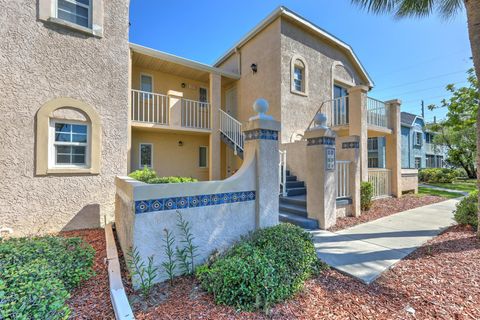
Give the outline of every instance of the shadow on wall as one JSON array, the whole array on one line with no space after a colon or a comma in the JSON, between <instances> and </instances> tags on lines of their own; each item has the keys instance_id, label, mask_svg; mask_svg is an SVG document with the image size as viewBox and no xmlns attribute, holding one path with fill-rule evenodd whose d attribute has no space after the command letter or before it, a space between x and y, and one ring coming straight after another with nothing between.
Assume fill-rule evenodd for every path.
<instances>
[{"instance_id":1,"label":"shadow on wall","mask_svg":"<svg viewBox=\"0 0 480 320\"><path fill-rule=\"evenodd\" d=\"M82 229L88 229L99 228L101 227L100 218L100 204L90 204L85 206L79 211L75 215L62 229L62 231L66 231Z\"/></svg>"}]
</instances>

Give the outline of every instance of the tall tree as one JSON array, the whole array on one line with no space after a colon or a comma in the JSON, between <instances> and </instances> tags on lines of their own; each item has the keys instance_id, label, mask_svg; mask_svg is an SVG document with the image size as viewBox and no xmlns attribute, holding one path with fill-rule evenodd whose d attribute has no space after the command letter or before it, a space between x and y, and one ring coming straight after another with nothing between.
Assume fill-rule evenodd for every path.
<instances>
[{"instance_id":1,"label":"tall tree","mask_svg":"<svg viewBox=\"0 0 480 320\"><path fill-rule=\"evenodd\" d=\"M379 14L386 13L394 13L396 17L400 18L407 17L426 17L436 12L446 19L453 17L465 8L467 19L469 37L474 65L477 79L480 79L480 0L351 0L351 2L371 12ZM480 152L477 152L477 187L480 187ZM477 126L477 150L480 150L480 126ZM477 114L477 123L480 122L480 108ZM480 228L478 228L477 237L480 238ZM478 217L480 221L480 210L478 210ZM479 194L479 204L480 202L480 192Z\"/></svg>"}]
</instances>

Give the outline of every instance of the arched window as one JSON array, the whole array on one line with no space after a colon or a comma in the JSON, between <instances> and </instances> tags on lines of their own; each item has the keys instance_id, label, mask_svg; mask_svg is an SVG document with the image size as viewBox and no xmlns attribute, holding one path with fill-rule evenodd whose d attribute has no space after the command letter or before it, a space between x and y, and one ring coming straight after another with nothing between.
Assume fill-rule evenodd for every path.
<instances>
[{"instance_id":1,"label":"arched window","mask_svg":"<svg viewBox=\"0 0 480 320\"><path fill-rule=\"evenodd\" d=\"M36 174L41 175L61 173L62 174L76 174L80 173L85 174L99 174L100 170L101 126L99 117L93 108L83 102L69 98L59 98L48 102L41 107L37 113L36 148Z\"/></svg>"},{"instance_id":2,"label":"arched window","mask_svg":"<svg viewBox=\"0 0 480 320\"><path fill-rule=\"evenodd\" d=\"M293 56L291 63L291 92L297 94L307 96L307 83L308 79L307 66L305 61L302 57L298 56Z\"/></svg>"}]
</instances>

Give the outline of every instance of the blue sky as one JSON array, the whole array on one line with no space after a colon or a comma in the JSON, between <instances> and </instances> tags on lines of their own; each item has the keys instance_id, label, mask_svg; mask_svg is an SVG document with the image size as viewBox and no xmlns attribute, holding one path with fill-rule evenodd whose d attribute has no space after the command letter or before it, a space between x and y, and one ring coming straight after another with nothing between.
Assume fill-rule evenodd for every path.
<instances>
[{"instance_id":1,"label":"blue sky","mask_svg":"<svg viewBox=\"0 0 480 320\"><path fill-rule=\"evenodd\" d=\"M445 21L435 16L424 19L407 19L397 20L388 15L375 15L364 12L352 5L349 0L296 0L280 2L269 0L256 1L250 0L235 1L139 0L131 0L130 17L130 41L204 63L211 64L237 41L277 7L282 4L351 45L359 58L375 82L375 87L369 95L384 100L399 98L403 101L402 110L420 114L420 101L425 99L425 105L439 104L441 99L449 96L444 88L447 83L455 83L459 86L465 85L467 70L472 67L465 14L463 12L454 19ZM445 116L445 110L439 109L433 112L426 110L426 119L430 122L435 114L438 120Z\"/></svg>"}]
</instances>

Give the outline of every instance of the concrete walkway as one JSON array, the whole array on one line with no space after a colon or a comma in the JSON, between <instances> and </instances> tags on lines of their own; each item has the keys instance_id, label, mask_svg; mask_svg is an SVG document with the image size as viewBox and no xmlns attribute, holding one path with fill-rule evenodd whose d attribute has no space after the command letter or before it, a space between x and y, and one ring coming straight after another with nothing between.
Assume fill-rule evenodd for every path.
<instances>
[{"instance_id":1,"label":"concrete walkway","mask_svg":"<svg viewBox=\"0 0 480 320\"><path fill-rule=\"evenodd\" d=\"M322 230L310 230L314 238L314 244L319 258L335 269L358 279L367 284L371 283L385 271L429 240L450 226L454 224L453 213L457 199L453 199L413 209L395 214L339 231L333 232Z\"/></svg>"},{"instance_id":2,"label":"concrete walkway","mask_svg":"<svg viewBox=\"0 0 480 320\"><path fill-rule=\"evenodd\" d=\"M451 189L440 187L430 185L426 184L419 184L419 187L423 187L437 190L449 192L454 193L458 193L460 198L461 195L466 196L470 193L458 190Z\"/></svg>"}]
</instances>

